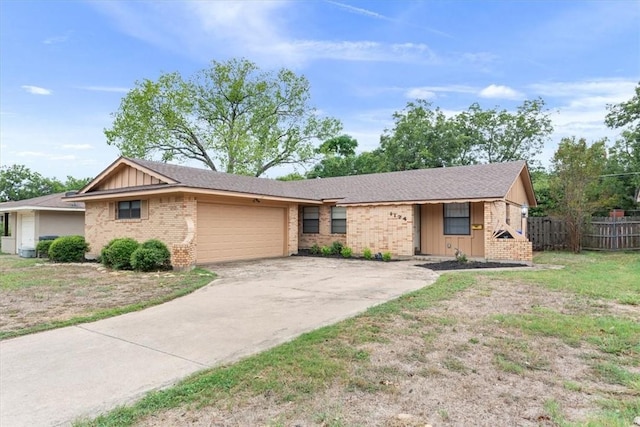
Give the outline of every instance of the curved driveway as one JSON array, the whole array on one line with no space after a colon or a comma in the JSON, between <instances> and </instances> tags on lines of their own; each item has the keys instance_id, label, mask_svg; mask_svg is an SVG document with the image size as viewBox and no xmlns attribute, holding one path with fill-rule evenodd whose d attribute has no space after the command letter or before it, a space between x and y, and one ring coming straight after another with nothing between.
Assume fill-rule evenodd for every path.
<instances>
[{"instance_id":1,"label":"curved driveway","mask_svg":"<svg viewBox=\"0 0 640 427\"><path fill-rule=\"evenodd\" d=\"M432 283L438 275L428 269L414 267L415 262L364 262L315 258L291 257L290 258L208 266L220 276L211 284L189 295L156 307L92 323L25 336L0 342L0 426L68 425L78 417L91 417L120 405L132 402L151 390L168 386L196 371L233 361L289 340L303 333L355 315L371 307Z\"/></svg>"}]
</instances>

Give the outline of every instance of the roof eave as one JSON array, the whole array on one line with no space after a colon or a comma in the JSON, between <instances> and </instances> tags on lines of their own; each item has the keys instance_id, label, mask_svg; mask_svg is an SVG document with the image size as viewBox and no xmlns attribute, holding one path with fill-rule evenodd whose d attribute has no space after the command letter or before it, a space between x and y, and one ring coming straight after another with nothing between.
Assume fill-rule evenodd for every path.
<instances>
[{"instance_id":1,"label":"roof eave","mask_svg":"<svg viewBox=\"0 0 640 427\"><path fill-rule=\"evenodd\" d=\"M75 195L62 199L78 201L86 201L109 200L149 196L174 193L183 193L201 195L212 195L233 197L277 201L291 203L322 204L321 200L308 199L302 198L267 195L256 193L246 193L231 191L199 188L177 185L170 185L159 188L147 189L143 188L131 191L108 191L97 193L88 193Z\"/></svg>"},{"instance_id":2,"label":"roof eave","mask_svg":"<svg viewBox=\"0 0 640 427\"><path fill-rule=\"evenodd\" d=\"M385 205L415 205L428 204L451 203L480 202L492 202L505 200L505 198L500 196L493 197L469 198L443 199L432 199L414 200L392 201L394 200L386 201L371 201L345 202L337 203L338 206L362 206Z\"/></svg>"},{"instance_id":3,"label":"roof eave","mask_svg":"<svg viewBox=\"0 0 640 427\"><path fill-rule=\"evenodd\" d=\"M84 212L86 208L72 207L68 208L58 207L53 207L31 206L18 206L20 207L6 208L0 208L0 212L9 212L32 211L36 210L43 211L50 211L71 212Z\"/></svg>"}]
</instances>

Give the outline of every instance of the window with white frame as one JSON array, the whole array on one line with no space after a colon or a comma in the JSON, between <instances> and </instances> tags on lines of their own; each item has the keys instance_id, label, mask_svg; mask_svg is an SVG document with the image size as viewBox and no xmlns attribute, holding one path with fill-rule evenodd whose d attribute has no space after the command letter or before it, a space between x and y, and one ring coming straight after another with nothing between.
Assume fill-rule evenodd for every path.
<instances>
[{"instance_id":1,"label":"window with white frame","mask_svg":"<svg viewBox=\"0 0 640 427\"><path fill-rule=\"evenodd\" d=\"M466 202L467 203L452 203L444 204L444 235L470 235L470 203Z\"/></svg>"}]
</instances>

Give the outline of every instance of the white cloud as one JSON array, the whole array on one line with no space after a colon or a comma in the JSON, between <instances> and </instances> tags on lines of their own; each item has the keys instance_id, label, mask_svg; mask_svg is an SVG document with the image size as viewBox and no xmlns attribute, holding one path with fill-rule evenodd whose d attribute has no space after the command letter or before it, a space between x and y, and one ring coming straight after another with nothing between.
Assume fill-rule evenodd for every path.
<instances>
[{"instance_id":1,"label":"white cloud","mask_svg":"<svg viewBox=\"0 0 640 427\"><path fill-rule=\"evenodd\" d=\"M406 89L405 94L406 97L411 99L416 98L432 99L437 97L439 93L453 93L474 94L478 93L478 89L470 86L462 85L449 85L447 86L426 86L414 87Z\"/></svg>"},{"instance_id":2,"label":"white cloud","mask_svg":"<svg viewBox=\"0 0 640 427\"><path fill-rule=\"evenodd\" d=\"M432 91L426 89L424 88L418 87L416 88L412 88L408 90L407 89L406 96L407 98L418 99L433 99L437 97L436 93Z\"/></svg>"},{"instance_id":3,"label":"white cloud","mask_svg":"<svg viewBox=\"0 0 640 427\"><path fill-rule=\"evenodd\" d=\"M528 87L533 91L542 96L557 98L581 98L600 97L604 101L611 103L617 103L630 99L638 80L614 78L616 79L596 79L573 82L552 82L533 84Z\"/></svg>"},{"instance_id":4,"label":"white cloud","mask_svg":"<svg viewBox=\"0 0 640 427\"><path fill-rule=\"evenodd\" d=\"M411 43L397 44L391 44L368 41L337 41L339 42L316 40L297 40L299 41L284 42L270 47L274 53L290 62L301 63L312 60L327 59L357 61L404 62L424 62L433 63L438 61L437 57L426 44L415 44Z\"/></svg>"},{"instance_id":5,"label":"white cloud","mask_svg":"<svg viewBox=\"0 0 640 427\"><path fill-rule=\"evenodd\" d=\"M300 65L313 60L327 59L355 61L374 61L435 63L440 59L425 43L387 43L368 40L320 40L297 38L288 33L287 29L292 28L292 14L287 12L293 3L280 1L238 2L215 1L211 2L157 2L153 3L97 2L92 4L112 18L125 33L170 50L186 53L201 60L209 60L213 57L236 56L247 56L264 65L283 66Z\"/></svg>"},{"instance_id":6,"label":"white cloud","mask_svg":"<svg viewBox=\"0 0 640 427\"><path fill-rule=\"evenodd\" d=\"M419 28L441 36L452 38L453 36L450 34L433 28L414 24L390 17L371 10L357 7L331 0L325 0L325 2L339 7L349 12L366 16L394 23L403 26Z\"/></svg>"},{"instance_id":7,"label":"white cloud","mask_svg":"<svg viewBox=\"0 0 640 427\"><path fill-rule=\"evenodd\" d=\"M52 91L48 89L37 86L29 85L22 85L21 87L26 91L29 93L36 95L51 95Z\"/></svg>"},{"instance_id":8,"label":"white cloud","mask_svg":"<svg viewBox=\"0 0 640 427\"><path fill-rule=\"evenodd\" d=\"M61 36L57 36L49 37L43 40L43 44L45 44L49 45L63 43L69 40L70 36L70 32L65 35Z\"/></svg>"},{"instance_id":9,"label":"white cloud","mask_svg":"<svg viewBox=\"0 0 640 427\"><path fill-rule=\"evenodd\" d=\"M106 92L123 93L127 93L131 90L130 89L126 87L122 87L100 86L80 86L79 89L91 91Z\"/></svg>"},{"instance_id":10,"label":"white cloud","mask_svg":"<svg viewBox=\"0 0 640 427\"><path fill-rule=\"evenodd\" d=\"M17 157L48 157L51 155L49 154L44 152L38 151L20 151L15 153Z\"/></svg>"},{"instance_id":11,"label":"white cloud","mask_svg":"<svg viewBox=\"0 0 640 427\"><path fill-rule=\"evenodd\" d=\"M327 3L335 5L341 8L354 13L363 15L379 19L391 21L392 19L379 13L366 9L352 6L347 4L329 0L325 0Z\"/></svg>"},{"instance_id":12,"label":"white cloud","mask_svg":"<svg viewBox=\"0 0 640 427\"><path fill-rule=\"evenodd\" d=\"M58 155L56 156L51 156L50 159L55 161L64 160L77 160L78 158L77 156L73 155Z\"/></svg>"},{"instance_id":13,"label":"white cloud","mask_svg":"<svg viewBox=\"0 0 640 427\"><path fill-rule=\"evenodd\" d=\"M480 91L478 95L484 98L489 98L496 99L494 98L503 99L516 100L525 98L523 94L507 86L491 84Z\"/></svg>"},{"instance_id":14,"label":"white cloud","mask_svg":"<svg viewBox=\"0 0 640 427\"><path fill-rule=\"evenodd\" d=\"M496 54L489 52L468 52L462 54L461 57L464 60L472 63L481 64L485 64L490 63L495 61L499 58Z\"/></svg>"},{"instance_id":15,"label":"white cloud","mask_svg":"<svg viewBox=\"0 0 640 427\"><path fill-rule=\"evenodd\" d=\"M94 147L90 144L63 144L62 143L61 148L65 149L82 150L86 150L91 149Z\"/></svg>"}]
</instances>

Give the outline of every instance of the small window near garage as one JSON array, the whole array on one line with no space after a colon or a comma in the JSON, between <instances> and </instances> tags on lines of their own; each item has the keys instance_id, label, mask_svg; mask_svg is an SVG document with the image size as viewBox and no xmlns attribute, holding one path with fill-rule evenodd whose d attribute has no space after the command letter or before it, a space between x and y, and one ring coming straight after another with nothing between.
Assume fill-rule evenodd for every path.
<instances>
[{"instance_id":1,"label":"small window near garage","mask_svg":"<svg viewBox=\"0 0 640 427\"><path fill-rule=\"evenodd\" d=\"M141 219L141 200L134 200L132 201L124 201L118 202L117 219Z\"/></svg>"},{"instance_id":2,"label":"small window near garage","mask_svg":"<svg viewBox=\"0 0 640 427\"><path fill-rule=\"evenodd\" d=\"M444 205L444 235L470 235L470 203L450 203Z\"/></svg>"},{"instance_id":3,"label":"small window near garage","mask_svg":"<svg viewBox=\"0 0 640 427\"><path fill-rule=\"evenodd\" d=\"M315 234L319 233L319 207L303 207L303 233L311 234Z\"/></svg>"},{"instance_id":4,"label":"small window near garage","mask_svg":"<svg viewBox=\"0 0 640 427\"><path fill-rule=\"evenodd\" d=\"M346 234L346 207L331 207L331 233L336 234Z\"/></svg>"}]
</instances>

